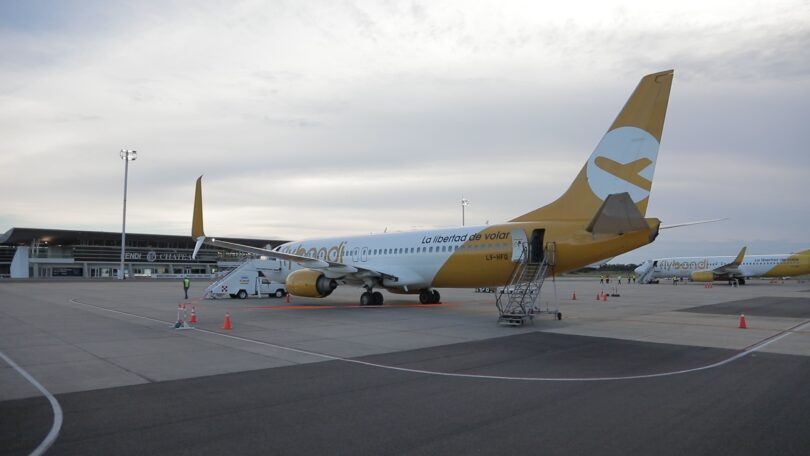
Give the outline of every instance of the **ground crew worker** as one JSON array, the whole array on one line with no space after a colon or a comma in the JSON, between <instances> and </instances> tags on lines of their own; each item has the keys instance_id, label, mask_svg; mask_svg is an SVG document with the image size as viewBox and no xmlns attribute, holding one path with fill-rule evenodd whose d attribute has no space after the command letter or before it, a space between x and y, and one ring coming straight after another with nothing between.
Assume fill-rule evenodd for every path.
<instances>
[{"instance_id":1,"label":"ground crew worker","mask_svg":"<svg viewBox=\"0 0 810 456\"><path fill-rule=\"evenodd\" d=\"M187 276L183 278L183 286L185 294L185 299L188 299L188 291L190 287L190 280Z\"/></svg>"}]
</instances>

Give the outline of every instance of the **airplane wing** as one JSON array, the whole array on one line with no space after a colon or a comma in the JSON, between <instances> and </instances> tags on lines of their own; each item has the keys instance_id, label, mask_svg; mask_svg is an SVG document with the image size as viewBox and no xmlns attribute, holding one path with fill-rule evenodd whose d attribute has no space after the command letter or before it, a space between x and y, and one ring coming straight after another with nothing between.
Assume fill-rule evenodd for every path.
<instances>
[{"instance_id":1,"label":"airplane wing","mask_svg":"<svg viewBox=\"0 0 810 456\"><path fill-rule=\"evenodd\" d=\"M191 258L196 258L197 253L203 244L239 251L256 254L280 260L289 261L306 268L318 270L324 273L327 278L342 279L347 278L351 281L363 281L363 279L376 278L386 279L393 282L398 282L399 278L393 275L365 268L357 267L338 262L328 261L301 255L292 254L229 242L207 237L204 232L202 210L202 198L201 183L202 175L197 180L196 185L193 220L192 225L192 237L197 241Z\"/></svg>"},{"instance_id":2,"label":"airplane wing","mask_svg":"<svg viewBox=\"0 0 810 456\"><path fill-rule=\"evenodd\" d=\"M724 218L721 218L705 220L688 222L666 225L662 224L659 229L663 230L664 229L676 228L686 226L709 223L728 220L728 217Z\"/></svg>"}]
</instances>

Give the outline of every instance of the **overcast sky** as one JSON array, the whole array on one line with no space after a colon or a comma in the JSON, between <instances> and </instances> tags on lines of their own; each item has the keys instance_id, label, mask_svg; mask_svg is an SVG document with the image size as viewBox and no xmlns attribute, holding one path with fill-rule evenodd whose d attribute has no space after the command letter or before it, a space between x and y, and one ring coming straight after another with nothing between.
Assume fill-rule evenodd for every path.
<instances>
[{"instance_id":1,"label":"overcast sky","mask_svg":"<svg viewBox=\"0 0 810 456\"><path fill-rule=\"evenodd\" d=\"M732 256L745 244L750 254L790 252L810 247L810 4L806 1L548 2L526 1L108 1L0 1L0 233L14 226L120 231L124 172L120 148L139 150L129 169L127 232L189 234L195 178L204 173L205 221L208 235L291 239L460 225L462 195L472 201L466 212L467 224L499 223L552 201L565 191L643 74L674 68L675 76L648 213L666 224L721 217L730 221L664 231L654 244L616 258L614 262L636 262L652 256L715 254Z\"/></svg>"}]
</instances>

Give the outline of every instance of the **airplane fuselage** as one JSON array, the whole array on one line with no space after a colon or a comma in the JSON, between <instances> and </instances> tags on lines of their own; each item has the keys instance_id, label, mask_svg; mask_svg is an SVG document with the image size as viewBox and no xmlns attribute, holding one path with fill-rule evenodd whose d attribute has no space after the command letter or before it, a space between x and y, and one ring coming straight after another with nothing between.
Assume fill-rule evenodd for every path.
<instances>
[{"instance_id":1,"label":"airplane fuselage","mask_svg":"<svg viewBox=\"0 0 810 456\"><path fill-rule=\"evenodd\" d=\"M647 219L650 230L619 235L594 235L584 230L582 221L560 222L522 222L483 226L470 226L362 236L340 237L290 242L277 247L276 251L313 258L381 272L396 278L383 280L382 286L392 291L410 293L429 287L492 287L506 284L526 247L528 256L534 252L536 262L546 258L553 266L549 273L558 274L585 266L605 257L614 256L651 242L657 233L658 219ZM302 268L294 262L281 261L282 268L275 280L283 281L289 273Z\"/></svg>"},{"instance_id":2,"label":"airplane fuselage","mask_svg":"<svg viewBox=\"0 0 810 456\"><path fill-rule=\"evenodd\" d=\"M733 274L717 276L718 280L737 277L745 278L750 277L780 277L810 274L810 251L793 254L756 255L747 255ZM646 260L636 271L643 282L648 282L655 279L672 277L687 278L691 277L693 273L704 271L710 271L734 261L735 257L731 256L705 256L701 257L677 257Z\"/></svg>"}]
</instances>

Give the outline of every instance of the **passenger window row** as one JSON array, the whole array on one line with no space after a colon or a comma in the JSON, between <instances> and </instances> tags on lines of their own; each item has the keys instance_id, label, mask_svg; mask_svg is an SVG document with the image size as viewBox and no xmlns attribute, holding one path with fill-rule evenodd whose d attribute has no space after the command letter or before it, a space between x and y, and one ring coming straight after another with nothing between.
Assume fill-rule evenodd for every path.
<instances>
[{"instance_id":1,"label":"passenger window row","mask_svg":"<svg viewBox=\"0 0 810 456\"><path fill-rule=\"evenodd\" d=\"M372 256L393 255L403 255L433 253L454 252L459 250L466 251L489 250L508 250L510 243L488 243L486 244L474 244L435 246L425 246L405 248L386 248L368 249L367 254ZM357 256L361 253L359 249L354 250L346 253L347 257ZM284 253L292 253L290 248L285 248ZM312 253L304 255L315 258Z\"/></svg>"}]
</instances>

